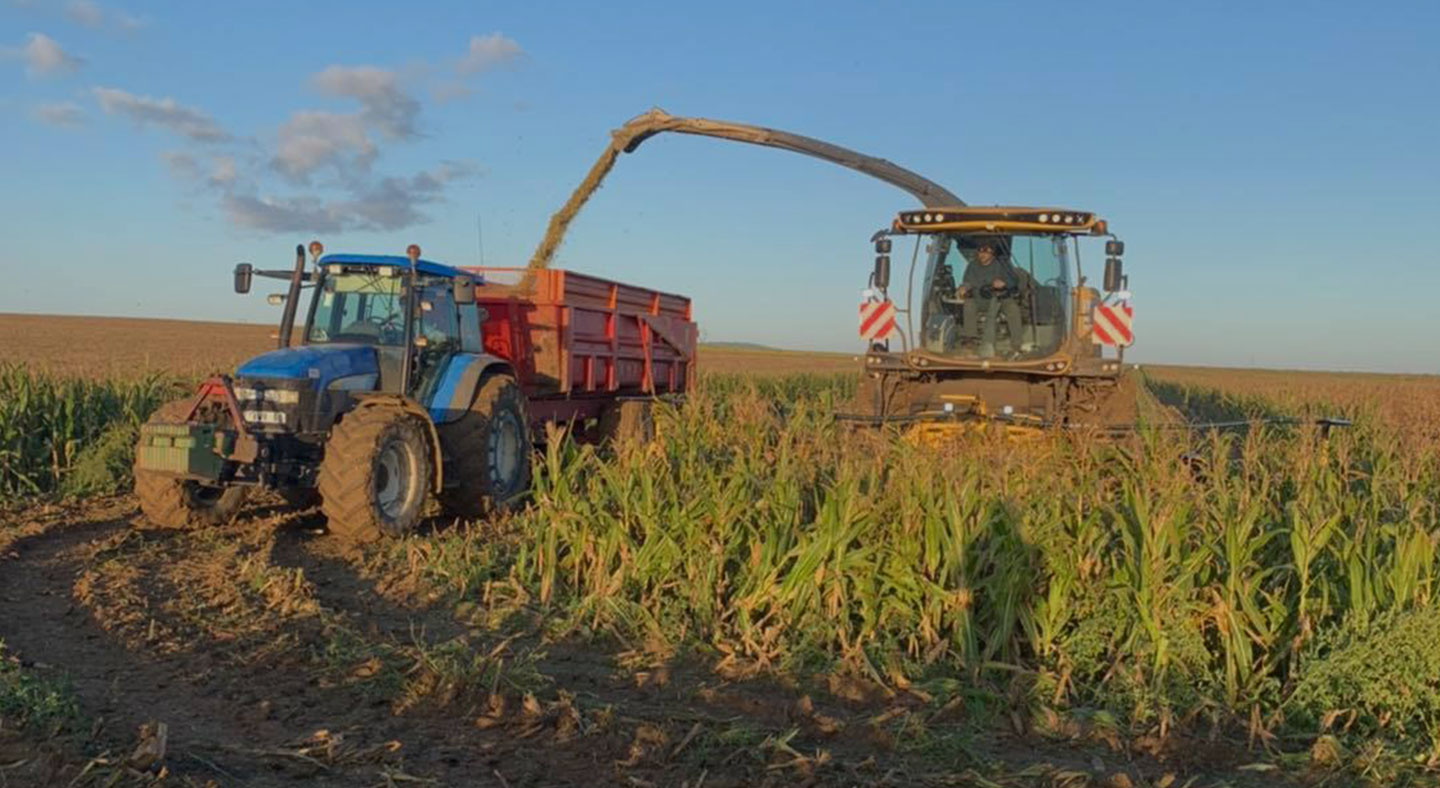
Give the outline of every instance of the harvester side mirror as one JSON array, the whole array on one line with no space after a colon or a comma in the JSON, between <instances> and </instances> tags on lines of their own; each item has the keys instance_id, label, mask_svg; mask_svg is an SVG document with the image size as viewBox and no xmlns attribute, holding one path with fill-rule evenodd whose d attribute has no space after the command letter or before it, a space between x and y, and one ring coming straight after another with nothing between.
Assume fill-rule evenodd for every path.
<instances>
[{"instance_id":1,"label":"harvester side mirror","mask_svg":"<svg viewBox=\"0 0 1440 788\"><path fill-rule=\"evenodd\" d=\"M889 254L892 249L892 241L888 238L883 238L876 240L874 245L876 254Z\"/></svg>"},{"instance_id":2,"label":"harvester side mirror","mask_svg":"<svg viewBox=\"0 0 1440 788\"><path fill-rule=\"evenodd\" d=\"M1111 239L1106 242L1105 248L1105 252L1108 257L1121 257L1124 253L1124 242L1116 239Z\"/></svg>"},{"instance_id":3,"label":"harvester side mirror","mask_svg":"<svg viewBox=\"0 0 1440 788\"><path fill-rule=\"evenodd\" d=\"M475 289L474 284L469 278L456 278L453 283L453 300L458 305L466 305L473 304L475 300Z\"/></svg>"},{"instance_id":4,"label":"harvester side mirror","mask_svg":"<svg viewBox=\"0 0 1440 788\"><path fill-rule=\"evenodd\" d=\"M1114 257L1109 257L1106 261L1104 276L1104 289L1108 292L1115 292L1124 288L1123 262L1118 258Z\"/></svg>"},{"instance_id":5,"label":"harvester side mirror","mask_svg":"<svg viewBox=\"0 0 1440 788\"><path fill-rule=\"evenodd\" d=\"M876 257L874 271L872 275L872 286L882 290L887 289L890 282L890 257L886 254L881 254Z\"/></svg>"},{"instance_id":6,"label":"harvester side mirror","mask_svg":"<svg viewBox=\"0 0 1440 788\"><path fill-rule=\"evenodd\" d=\"M239 263L234 270L234 289L237 294L246 294L250 291L253 275L253 268L251 264L245 263Z\"/></svg>"}]
</instances>

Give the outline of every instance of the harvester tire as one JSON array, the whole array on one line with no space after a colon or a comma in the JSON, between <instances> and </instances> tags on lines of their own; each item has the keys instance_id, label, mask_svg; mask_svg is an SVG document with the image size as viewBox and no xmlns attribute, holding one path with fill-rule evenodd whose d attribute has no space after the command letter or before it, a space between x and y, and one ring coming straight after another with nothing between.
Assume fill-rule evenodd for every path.
<instances>
[{"instance_id":1,"label":"harvester tire","mask_svg":"<svg viewBox=\"0 0 1440 788\"><path fill-rule=\"evenodd\" d=\"M468 412L456 421L440 427L439 436L446 457L444 489L438 497L447 516L468 519L516 510L521 505L530 487L532 442L525 395L510 375L496 374L484 380Z\"/></svg>"},{"instance_id":2,"label":"harvester tire","mask_svg":"<svg viewBox=\"0 0 1440 788\"><path fill-rule=\"evenodd\" d=\"M344 415L330 433L319 472L317 488L330 533L349 543L371 542L382 536L401 536L414 529L421 517L431 479L431 461L429 443L423 427L414 416L397 409L382 407L361 407Z\"/></svg>"},{"instance_id":3,"label":"harvester tire","mask_svg":"<svg viewBox=\"0 0 1440 788\"><path fill-rule=\"evenodd\" d=\"M655 439L655 429L652 402L645 400L621 400L604 407L599 420L599 434L602 442L617 446L628 443L642 445L647 444Z\"/></svg>"},{"instance_id":4,"label":"harvester tire","mask_svg":"<svg viewBox=\"0 0 1440 788\"><path fill-rule=\"evenodd\" d=\"M217 487L135 467L134 472L134 489L142 511L152 526L169 529L189 529L227 524L236 517L247 496L247 489L239 486ZM150 416L146 423L180 423L187 415L193 402L190 398L164 404Z\"/></svg>"}]
</instances>

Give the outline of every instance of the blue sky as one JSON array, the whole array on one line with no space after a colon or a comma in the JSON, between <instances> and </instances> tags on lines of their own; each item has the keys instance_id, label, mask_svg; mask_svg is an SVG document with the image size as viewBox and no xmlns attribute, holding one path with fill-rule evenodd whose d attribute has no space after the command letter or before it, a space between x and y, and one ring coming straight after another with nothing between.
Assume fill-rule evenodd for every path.
<instances>
[{"instance_id":1,"label":"blue sky","mask_svg":"<svg viewBox=\"0 0 1440 788\"><path fill-rule=\"evenodd\" d=\"M0 311L274 321L279 310L229 291L235 261L284 267L295 244L319 237L331 251L396 252L417 241L430 258L461 265L479 262L478 217L486 263L523 265L554 211L604 147L610 129L648 108L776 126L886 157L945 184L970 202L1063 205L1099 212L1124 239L1137 316L1135 359L1184 363L1440 372L1440 254L1431 238L1440 214L1440 3L804 3L163 3L129 0L0 0L0 165L8 187L0 193ZM573 227L558 265L693 295L704 338L834 350L856 349L854 309L872 258L866 239L910 199L875 180L793 154L680 136L656 138L622 161Z\"/></svg>"}]
</instances>

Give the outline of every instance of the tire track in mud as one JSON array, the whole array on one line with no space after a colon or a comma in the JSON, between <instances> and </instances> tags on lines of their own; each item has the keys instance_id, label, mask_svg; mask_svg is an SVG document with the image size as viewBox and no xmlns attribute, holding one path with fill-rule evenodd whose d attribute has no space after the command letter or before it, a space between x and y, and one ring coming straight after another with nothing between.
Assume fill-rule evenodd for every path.
<instances>
[{"instance_id":1,"label":"tire track in mud","mask_svg":"<svg viewBox=\"0 0 1440 788\"><path fill-rule=\"evenodd\" d=\"M328 537L314 538L315 522L253 509L229 528L195 533L131 529L138 512L131 499L120 498L0 518L0 620L0 634L9 652L52 677L63 676L85 717L97 725L91 746L122 758L134 748L138 726L156 720L169 726L167 765L172 778L225 785L294 785L296 780L320 780L327 785L385 785L384 769L446 785L567 785L628 784L630 774L670 782L686 768L661 755L680 735L660 733L672 711L689 720L677 693L627 690L611 659L585 649L564 647L547 669L546 701L512 691L488 705L473 697L439 701L396 713L393 696L325 675L314 663L327 630L320 618L350 627L368 647L410 643L426 647L465 636L468 628L444 606L407 605L389 600ZM274 630L245 631L225 619L260 612L242 609L244 598L274 606L254 585L292 577L298 598L310 595L319 612L276 610ZM619 707L621 713L572 705L567 687ZM246 587L237 600L214 599L226 584ZM289 638L284 649L268 649L264 637ZM501 637L486 634L472 644L482 650ZM342 741L337 757L326 759L327 746Z\"/></svg>"},{"instance_id":2,"label":"tire track in mud","mask_svg":"<svg viewBox=\"0 0 1440 788\"><path fill-rule=\"evenodd\" d=\"M104 619L112 611L77 599L81 578L107 550L135 548L125 559L172 556L166 548L187 534L130 531L130 521L138 514L131 500L119 499L87 512L72 507L47 516L10 545L0 564L0 637L14 656L64 678L86 717L96 725L95 744L123 757L135 745L134 731L149 720L164 722L169 730L167 765L172 775L229 784L260 785L293 784L294 779L324 775L328 784L373 785L380 777L376 763L334 766L296 755L298 745L335 719L331 714L337 706L353 711L365 707L343 693L326 693L302 672L288 673L284 664L241 665L206 642L191 643L189 648L147 651L131 630ZM184 589L168 587L142 559L136 585L148 592L185 593ZM149 594L136 601L155 628L166 614Z\"/></svg>"},{"instance_id":3,"label":"tire track in mud","mask_svg":"<svg viewBox=\"0 0 1440 788\"><path fill-rule=\"evenodd\" d=\"M694 785L703 773L705 785L952 784L936 762L898 752L888 733L866 721L879 712L924 713L918 705L852 698L840 689L811 701L801 687L767 679L726 681L709 664L685 657L629 667L605 645L583 640L552 643L530 628L513 639L457 620L449 599L409 585L405 567L379 553L348 553L320 532L317 516L253 507L228 528L197 532L133 531L134 500L118 498L27 513L0 513L0 636L13 653L47 676L65 676L86 717L98 724L93 746L123 758L134 746L139 725L154 720L169 725L168 784L393 786L411 776L436 785ZM483 654L500 644L522 657L535 648L533 694L511 686L494 695L475 685L452 695L427 678L428 660L451 643L460 655ZM1032 753L995 748L1006 761L1033 762ZM1072 753L1059 761L1084 770L1085 762Z\"/></svg>"}]
</instances>

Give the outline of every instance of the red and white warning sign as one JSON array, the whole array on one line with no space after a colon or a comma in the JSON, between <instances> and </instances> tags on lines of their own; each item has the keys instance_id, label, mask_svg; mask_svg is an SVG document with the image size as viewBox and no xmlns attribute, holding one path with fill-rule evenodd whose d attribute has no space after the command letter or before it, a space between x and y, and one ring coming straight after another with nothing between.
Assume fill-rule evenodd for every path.
<instances>
[{"instance_id":1,"label":"red and white warning sign","mask_svg":"<svg viewBox=\"0 0 1440 788\"><path fill-rule=\"evenodd\" d=\"M861 302L859 309L859 336L866 341L877 341L886 339L896 329L896 310L894 305L890 300Z\"/></svg>"},{"instance_id":2,"label":"red and white warning sign","mask_svg":"<svg viewBox=\"0 0 1440 788\"><path fill-rule=\"evenodd\" d=\"M1092 338L1095 343L1115 347L1130 346L1134 339L1132 327L1133 319L1133 309L1128 301L1111 305L1099 304L1094 307L1092 318Z\"/></svg>"}]
</instances>

